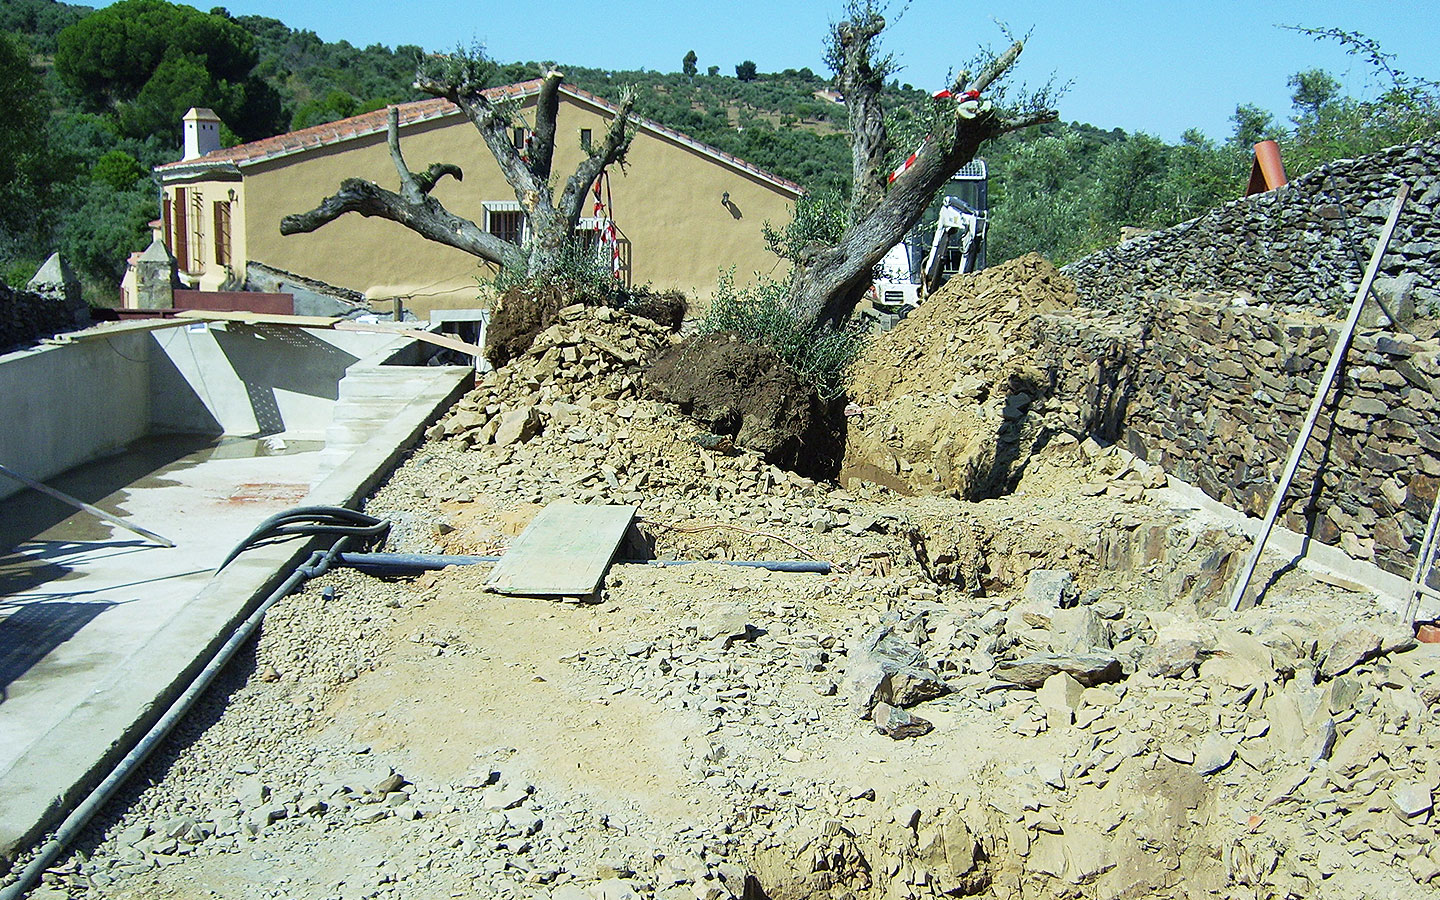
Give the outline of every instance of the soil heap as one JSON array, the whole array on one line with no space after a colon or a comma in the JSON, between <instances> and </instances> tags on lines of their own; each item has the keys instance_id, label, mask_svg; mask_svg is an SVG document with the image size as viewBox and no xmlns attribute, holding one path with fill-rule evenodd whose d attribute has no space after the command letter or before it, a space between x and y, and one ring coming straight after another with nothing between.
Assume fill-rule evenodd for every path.
<instances>
[{"instance_id":1,"label":"soil heap","mask_svg":"<svg viewBox=\"0 0 1440 900\"><path fill-rule=\"evenodd\" d=\"M1030 407L1049 393L1048 375L1032 365L1027 350L1034 346L1027 329L1034 316L1077 306L1073 284L1037 253L977 273L955 277L891 330L874 338L854 370L851 391L854 402L846 440L845 474L875 481L909 493L943 494L977 500L1012 487L1043 432Z\"/></svg>"},{"instance_id":2,"label":"soil heap","mask_svg":"<svg viewBox=\"0 0 1440 900\"><path fill-rule=\"evenodd\" d=\"M457 567L402 581L333 571L275 606L255 647L108 809L37 897L140 898L595 900L733 900L765 894L778 900L938 900L943 897L1430 897L1440 873L1440 834L1432 806L1440 775L1440 644L1417 644L1374 600L1293 572L1275 577L1262 606L1236 614L1217 609L1247 542L1164 487L1165 474L1117 448L1058 437L1031 457L1012 494L979 502L809 481L735 448L709 447L692 422L634 392L645 356L675 342L664 329L608 309L567 308L517 360L482 379L365 505L396 523L387 550L478 553L503 549L546 502L635 503L658 556L692 560L816 557L836 564L828 577L713 565L614 565L596 602L561 603L486 594L481 567ZM983 351L1000 366L1003 333Z\"/></svg>"}]
</instances>

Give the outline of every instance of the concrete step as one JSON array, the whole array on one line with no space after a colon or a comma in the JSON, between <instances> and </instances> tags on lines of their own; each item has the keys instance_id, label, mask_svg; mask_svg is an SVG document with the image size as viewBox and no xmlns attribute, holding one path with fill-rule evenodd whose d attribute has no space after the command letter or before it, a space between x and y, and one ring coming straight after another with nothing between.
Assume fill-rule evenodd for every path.
<instances>
[{"instance_id":1,"label":"concrete step","mask_svg":"<svg viewBox=\"0 0 1440 900\"><path fill-rule=\"evenodd\" d=\"M317 484L336 469L395 417L401 407L437 377L440 370L421 367L379 366L352 370L339 384L338 395L330 423L325 432L325 446L319 455L318 467L312 484Z\"/></svg>"}]
</instances>

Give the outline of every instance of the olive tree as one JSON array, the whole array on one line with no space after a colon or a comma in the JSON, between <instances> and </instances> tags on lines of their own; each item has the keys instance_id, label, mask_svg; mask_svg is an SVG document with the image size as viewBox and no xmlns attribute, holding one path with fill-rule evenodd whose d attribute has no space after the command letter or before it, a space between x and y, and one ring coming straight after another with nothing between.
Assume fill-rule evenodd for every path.
<instances>
[{"instance_id":1,"label":"olive tree","mask_svg":"<svg viewBox=\"0 0 1440 900\"><path fill-rule=\"evenodd\" d=\"M790 285L789 301L800 322L813 326L840 323L854 308L872 282L874 266L916 224L937 193L958 170L974 158L983 143L1007 132L1055 120L1048 90L1025 94L1007 105L1000 82L1019 57L1024 41L1016 40L1000 54L983 54L972 69L967 67L933 101L932 128L908 168L890 182L891 166L897 150L886 127L884 100L886 80L896 70L894 57L876 52L887 21L871 1L849 6L846 19L832 25L826 54L847 107L852 164L849 222L836 242L815 241L800 250Z\"/></svg>"},{"instance_id":2,"label":"olive tree","mask_svg":"<svg viewBox=\"0 0 1440 900\"><path fill-rule=\"evenodd\" d=\"M549 69L540 77L530 137L523 148L516 148L510 134L520 121L519 101L513 97L487 90L496 67L478 51L423 60L417 72L416 89L453 102L473 125L495 159L529 220L526 243L518 246L486 231L474 222L448 211L430 192L446 174L462 180L463 173L455 164L435 163L420 173L410 171L401 151L398 108L390 107L388 123L389 150L399 178L399 192L356 177L343 180L337 193L324 199L314 210L283 217L280 228L283 235L311 232L350 212L391 220L433 241L445 244L497 265L535 277L556 273L565 263L575 242L575 230L592 184L607 166L622 161L634 135L631 120L634 92L626 90L602 140L591 143L587 154L556 194L551 182L563 73Z\"/></svg>"}]
</instances>

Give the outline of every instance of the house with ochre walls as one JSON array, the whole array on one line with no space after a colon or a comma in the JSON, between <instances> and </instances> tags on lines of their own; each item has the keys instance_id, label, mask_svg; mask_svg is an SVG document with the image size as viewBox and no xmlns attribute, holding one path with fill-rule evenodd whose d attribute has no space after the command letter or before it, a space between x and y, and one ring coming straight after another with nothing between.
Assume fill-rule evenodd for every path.
<instances>
[{"instance_id":1,"label":"house with ochre walls","mask_svg":"<svg viewBox=\"0 0 1440 900\"><path fill-rule=\"evenodd\" d=\"M311 233L281 236L279 222L285 215L312 210L346 178L361 177L394 190L399 182L387 146L386 109L228 148L220 147L218 118L208 109L192 109L184 118L184 158L156 168L163 187L162 215L157 228L176 261L181 282L205 291L244 284L248 264L255 263L361 293L380 304L398 298L414 309L474 305L479 285L494 276L494 268L461 251L428 241L395 222L349 214ZM781 263L763 246L762 225L788 222L802 188L746 162L651 121L640 119L624 166L614 165L604 174L593 215L582 220L579 228L627 284L679 290L702 300L713 292L719 271L733 267L740 285L757 273L776 274ZM527 228L519 202L479 134L458 108L442 98L399 104L400 143L412 170L443 161L461 166L464 180L443 179L432 193L446 208L509 240L521 241ZM590 139L601 140L617 108L600 98L567 85L561 88L555 170L562 178L580 162ZM495 98L510 98L518 107L514 141L524 142L540 83L536 80L490 90Z\"/></svg>"}]
</instances>

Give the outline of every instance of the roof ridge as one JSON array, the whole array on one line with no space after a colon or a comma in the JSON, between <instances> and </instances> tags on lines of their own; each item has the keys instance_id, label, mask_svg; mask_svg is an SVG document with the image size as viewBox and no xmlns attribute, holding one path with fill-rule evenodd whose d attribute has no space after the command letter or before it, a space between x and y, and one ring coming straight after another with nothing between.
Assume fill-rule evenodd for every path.
<instances>
[{"instance_id":1,"label":"roof ridge","mask_svg":"<svg viewBox=\"0 0 1440 900\"><path fill-rule=\"evenodd\" d=\"M197 158L167 163L154 167L160 173L211 166L253 163L322 147L384 131L387 124L389 107L221 149ZM712 146L646 117L634 116L637 125L697 150L796 193L804 193L803 186L772 173L731 153ZM427 98L394 104L399 111L400 125L409 125L458 113L460 109L445 98ZM489 88L482 92L494 98L509 97L525 97L539 90L541 79L535 79ZM573 85L562 83L560 91L615 114L619 108L612 102Z\"/></svg>"}]
</instances>

